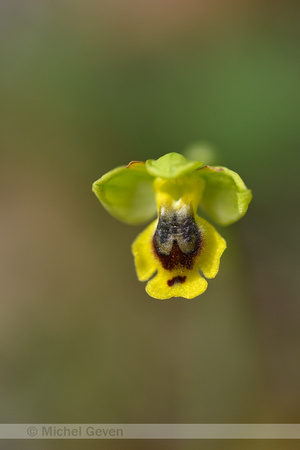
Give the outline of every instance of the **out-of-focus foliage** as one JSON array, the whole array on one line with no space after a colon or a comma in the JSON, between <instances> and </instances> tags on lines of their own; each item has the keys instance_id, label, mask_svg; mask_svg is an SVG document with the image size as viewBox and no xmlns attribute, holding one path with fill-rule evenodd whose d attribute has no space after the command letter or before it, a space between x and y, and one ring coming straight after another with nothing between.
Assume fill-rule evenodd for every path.
<instances>
[{"instance_id":1,"label":"out-of-focus foliage","mask_svg":"<svg viewBox=\"0 0 300 450\"><path fill-rule=\"evenodd\" d=\"M299 303L299 178L297 173L299 157L299 34L297 2L245 1L121 1L69 0L46 2L12 0L0 2L0 110L1 186L0 257L1 271L0 288L1 422L80 423L137 423L300 422ZM236 170L255 195L246 218L222 234L229 243L221 272L204 295L192 301L177 299L161 302L147 298L143 285L136 281L129 248L138 230L118 223L101 209L90 188L92 182L108 171L131 160L155 159L168 152L181 152L189 144L202 141L215 147L220 160L212 162ZM281 448L282 442L213 442L191 442L189 448ZM152 448L153 442L121 443L122 448ZM80 441L55 443L56 448L79 448ZM27 442L23 448L50 448L47 442ZM177 441L172 448L185 448L186 443Z\"/></svg>"}]
</instances>

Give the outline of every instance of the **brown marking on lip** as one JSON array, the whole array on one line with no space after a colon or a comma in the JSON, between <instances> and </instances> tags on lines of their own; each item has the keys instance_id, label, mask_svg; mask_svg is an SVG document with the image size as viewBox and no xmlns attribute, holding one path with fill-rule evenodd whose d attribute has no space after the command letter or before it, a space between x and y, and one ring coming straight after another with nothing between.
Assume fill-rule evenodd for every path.
<instances>
[{"instance_id":1,"label":"brown marking on lip","mask_svg":"<svg viewBox=\"0 0 300 450\"><path fill-rule=\"evenodd\" d=\"M184 268L190 270L193 268L195 258L198 254L201 248L201 239L199 238L196 243L195 248L192 252L186 254L181 251L178 244L177 245L176 239L173 243L172 249L169 255L165 255L160 253L153 238L153 245L154 251L156 255L159 259L164 269L171 271L177 268Z\"/></svg>"},{"instance_id":2,"label":"brown marking on lip","mask_svg":"<svg viewBox=\"0 0 300 450\"><path fill-rule=\"evenodd\" d=\"M175 276L175 277L167 281L168 286L172 287L174 284L181 283L181 284L185 282L186 278L186 276Z\"/></svg>"},{"instance_id":3,"label":"brown marking on lip","mask_svg":"<svg viewBox=\"0 0 300 450\"><path fill-rule=\"evenodd\" d=\"M132 161L125 167L128 168L132 165L137 164L145 164L145 162L141 161Z\"/></svg>"}]
</instances>

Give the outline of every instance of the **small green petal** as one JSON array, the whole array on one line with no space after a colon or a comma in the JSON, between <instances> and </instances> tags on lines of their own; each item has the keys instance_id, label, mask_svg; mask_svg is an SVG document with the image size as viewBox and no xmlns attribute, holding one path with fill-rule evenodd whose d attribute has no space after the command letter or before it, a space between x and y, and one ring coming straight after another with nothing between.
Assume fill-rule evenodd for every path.
<instances>
[{"instance_id":1,"label":"small green petal","mask_svg":"<svg viewBox=\"0 0 300 450\"><path fill-rule=\"evenodd\" d=\"M136 225L144 223L152 219L155 215L157 210L153 188L153 177L147 172L145 163L139 162L133 162L126 166L119 167L103 175L100 179L93 183L93 191L107 211L113 216L119 220L128 224Z\"/></svg>"},{"instance_id":2,"label":"small green petal","mask_svg":"<svg viewBox=\"0 0 300 450\"><path fill-rule=\"evenodd\" d=\"M214 167L206 166L196 171L205 182L205 185L201 202L201 206L210 216L214 221L220 225L229 225L240 219L246 212L249 204L252 198L252 193L245 185L243 181L238 174L224 167Z\"/></svg>"},{"instance_id":3,"label":"small green petal","mask_svg":"<svg viewBox=\"0 0 300 450\"><path fill-rule=\"evenodd\" d=\"M173 178L180 177L189 173L190 173L198 168L203 164L199 161L191 161L186 158L182 155L177 153L169 153L156 160L146 160L146 168L149 174L155 177L166 178Z\"/></svg>"}]
</instances>

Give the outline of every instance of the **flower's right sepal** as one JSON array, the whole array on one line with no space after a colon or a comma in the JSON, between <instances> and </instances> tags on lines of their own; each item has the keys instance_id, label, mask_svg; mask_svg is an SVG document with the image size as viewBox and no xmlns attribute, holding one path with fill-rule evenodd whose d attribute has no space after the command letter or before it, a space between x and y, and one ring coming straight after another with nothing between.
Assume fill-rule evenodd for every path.
<instances>
[{"instance_id":1,"label":"flower's right sepal","mask_svg":"<svg viewBox=\"0 0 300 450\"><path fill-rule=\"evenodd\" d=\"M247 189L243 181L238 174L224 167L216 167L206 166L197 170L198 175L205 181L205 185L202 196L201 207L216 223L223 226L232 224L244 216L248 208L248 206L252 198L251 190Z\"/></svg>"},{"instance_id":2,"label":"flower's right sepal","mask_svg":"<svg viewBox=\"0 0 300 450\"><path fill-rule=\"evenodd\" d=\"M112 216L125 223L133 225L143 224L152 219L155 215L157 210L153 188L153 176L148 173L144 162L133 162L126 166L121 166L103 175L100 179L93 183L93 191L104 207Z\"/></svg>"}]
</instances>

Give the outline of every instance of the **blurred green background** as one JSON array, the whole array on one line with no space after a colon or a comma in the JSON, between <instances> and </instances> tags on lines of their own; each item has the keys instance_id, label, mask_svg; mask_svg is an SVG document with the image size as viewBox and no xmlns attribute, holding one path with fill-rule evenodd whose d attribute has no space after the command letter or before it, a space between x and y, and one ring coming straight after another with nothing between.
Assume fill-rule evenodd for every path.
<instances>
[{"instance_id":1,"label":"blurred green background","mask_svg":"<svg viewBox=\"0 0 300 450\"><path fill-rule=\"evenodd\" d=\"M0 357L1 423L300 423L300 399L299 206L299 8L297 2L196 0L128 0L72 0L36 1L0 1L0 115L1 188L0 255ZM238 172L255 195L245 219L227 229L217 229L228 241L219 274L202 296L193 300L176 299L160 301L149 298L136 278L130 244L144 227L128 227L109 217L91 191L91 183L113 167L137 160L156 158L170 151L180 152L191 143L204 141L216 147L219 156L216 162ZM293 441L246 441L151 441L88 441L88 448L156 448L259 449L296 448ZM24 449L83 448L81 441L23 441ZM17 442L9 441L4 448L16 448Z\"/></svg>"}]
</instances>

